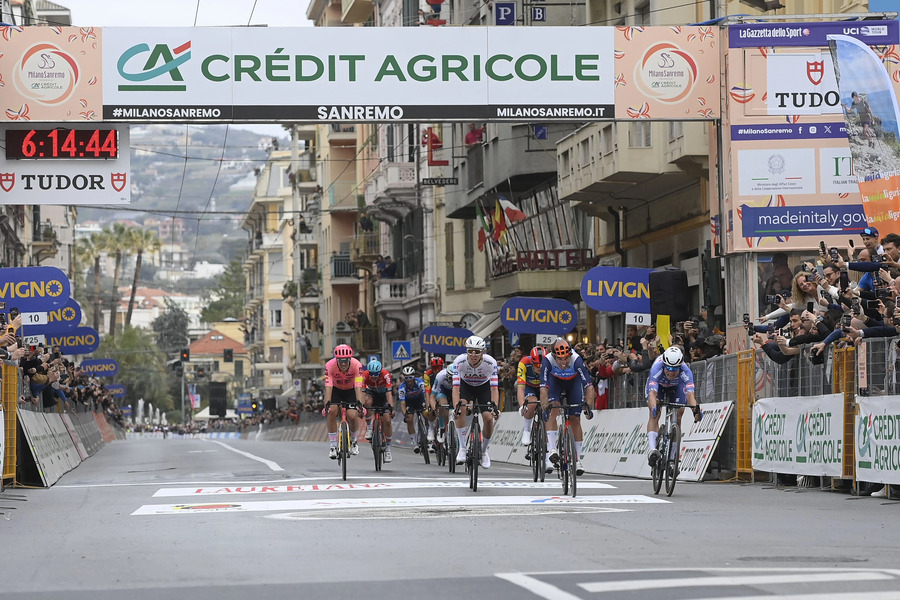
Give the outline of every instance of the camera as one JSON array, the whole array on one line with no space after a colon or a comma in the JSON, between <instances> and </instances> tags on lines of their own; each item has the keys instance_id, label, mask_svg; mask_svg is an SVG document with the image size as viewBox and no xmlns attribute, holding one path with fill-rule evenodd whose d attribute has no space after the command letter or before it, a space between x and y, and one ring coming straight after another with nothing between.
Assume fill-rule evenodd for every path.
<instances>
[{"instance_id":1,"label":"camera","mask_svg":"<svg viewBox=\"0 0 900 600\"><path fill-rule=\"evenodd\" d=\"M833 262L838 262L840 259L840 257L838 249L834 247L830 247L829 252L830 256Z\"/></svg>"},{"instance_id":2,"label":"camera","mask_svg":"<svg viewBox=\"0 0 900 600\"><path fill-rule=\"evenodd\" d=\"M777 294L770 295L766 295L765 300L766 304L777 305L781 303L781 296Z\"/></svg>"},{"instance_id":3,"label":"camera","mask_svg":"<svg viewBox=\"0 0 900 600\"><path fill-rule=\"evenodd\" d=\"M824 241L820 241L819 243L820 251L823 254L827 253L826 252L826 246Z\"/></svg>"},{"instance_id":4,"label":"camera","mask_svg":"<svg viewBox=\"0 0 900 600\"><path fill-rule=\"evenodd\" d=\"M847 290L849 287L849 277L847 271L843 270L840 273L840 281L839 285L841 290Z\"/></svg>"},{"instance_id":5,"label":"camera","mask_svg":"<svg viewBox=\"0 0 900 600\"><path fill-rule=\"evenodd\" d=\"M845 315L842 315L841 323L842 327L850 327L851 321L851 315L847 314L843 314Z\"/></svg>"},{"instance_id":6,"label":"camera","mask_svg":"<svg viewBox=\"0 0 900 600\"><path fill-rule=\"evenodd\" d=\"M877 299L884 299L892 297L892 290L888 288L881 288L875 290L875 295Z\"/></svg>"},{"instance_id":7,"label":"camera","mask_svg":"<svg viewBox=\"0 0 900 600\"><path fill-rule=\"evenodd\" d=\"M879 302L876 298L876 300L864 300L863 305L866 310L877 310L879 307Z\"/></svg>"},{"instance_id":8,"label":"camera","mask_svg":"<svg viewBox=\"0 0 900 600\"><path fill-rule=\"evenodd\" d=\"M808 263L804 262L800 264L800 270L807 273L812 271L812 269Z\"/></svg>"},{"instance_id":9,"label":"camera","mask_svg":"<svg viewBox=\"0 0 900 600\"><path fill-rule=\"evenodd\" d=\"M691 326L691 328L695 330L699 330L699 321L695 319L691 319L689 322Z\"/></svg>"}]
</instances>

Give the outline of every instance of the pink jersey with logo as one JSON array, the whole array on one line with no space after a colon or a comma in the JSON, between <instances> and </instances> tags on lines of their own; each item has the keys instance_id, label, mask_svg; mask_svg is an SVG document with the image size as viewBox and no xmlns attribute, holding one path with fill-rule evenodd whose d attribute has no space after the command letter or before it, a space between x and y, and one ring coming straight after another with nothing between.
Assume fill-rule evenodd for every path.
<instances>
[{"instance_id":1,"label":"pink jersey with logo","mask_svg":"<svg viewBox=\"0 0 900 600\"><path fill-rule=\"evenodd\" d=\"M325 370L325 385L340 389L349 390L363 385L363 378L362 376L363 368L360 362L354 358L350 358L350 365L347 371L342 371L338 368L337 359L333 358L326 363Z\"/></svg>"}]
</instances>

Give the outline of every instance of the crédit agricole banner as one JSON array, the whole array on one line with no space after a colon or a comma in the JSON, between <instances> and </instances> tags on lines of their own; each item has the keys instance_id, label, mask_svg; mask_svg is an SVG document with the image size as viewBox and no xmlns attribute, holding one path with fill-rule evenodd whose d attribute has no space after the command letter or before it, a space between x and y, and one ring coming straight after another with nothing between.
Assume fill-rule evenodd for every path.
<instances>
[{"instance_id":1,"label":"cr\u00e9dit agricole banner","mask_svg":"<svg viewBox=\"0 0 900 600\"><path fill-rule=\"evenodd\" d=\"M0 76L16 84L3 89L7 120L110 120L130 122L375 121L583 121L621 119L716 119L719 115L718 29L711 27L604 27L302 28L9 28L0 40Z\"/></svg>"}]
</instances>

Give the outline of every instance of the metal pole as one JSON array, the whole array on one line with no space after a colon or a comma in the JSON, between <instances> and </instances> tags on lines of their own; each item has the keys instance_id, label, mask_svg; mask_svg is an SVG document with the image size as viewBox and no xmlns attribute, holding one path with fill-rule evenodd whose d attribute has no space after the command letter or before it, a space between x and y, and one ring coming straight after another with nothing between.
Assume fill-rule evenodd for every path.
<instances>
[{"instance_id":1,"label":"metal pole","mask_svg":"<svg viewBox=\"0 0 900 600\"><path fill-rule=\"evenodd\" d=\"M185 366L182 362L181 387L181 408L182 424L186 424L185 419L184 401L185 399L185 376L184 374L185 370Z\"/></svg>"}]
</instances>

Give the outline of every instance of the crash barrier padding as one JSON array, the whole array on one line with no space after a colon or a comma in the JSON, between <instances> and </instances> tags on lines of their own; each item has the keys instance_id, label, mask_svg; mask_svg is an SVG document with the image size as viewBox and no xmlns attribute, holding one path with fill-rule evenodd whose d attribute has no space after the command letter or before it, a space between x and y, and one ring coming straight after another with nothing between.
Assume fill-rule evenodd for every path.
<instances>
[{"instance_id":1,"label":"crash barrier padding","mask_svg":"<svg viewBox=\"0 0 900 600\"><path fill-rule=\"evenodd\" d=\"M3 429L3 436L4 442L0 459L0 475L3 481L14 480L15 476L17 460L16 421L18 394L18 367L2 363L2 386L0 386L0 406L3 410L0 414L0 425Z\"/></svg>"},{"instance_id":2,"label":"crash barrier padding","mask_svg":"<svg viewBox=\"0 0 900 600\"><path fill-rule=\"evenodd\" d=\"M58 481L61 476L75 468L84 460L96 453L104 445L94 413L46 413L29 410L17 410L18 434L14 439L17 447L18 462L15 466L15 484L49 487Z\"/></svg>"},{"instance_id":3,"label":"crash barrier padding","mask_svg":"<svg viewBox=\"0 0 900 600\"><path fill-rule=\"evenodd\" d=\"M99 430L103 440L106 443L111 443L117 439L116 435L112 428L107 421L105 417L102 413L92 412L93 417Z\"/></svg>"},{"instance_id":4,"label":"crash barrier padding","mask_svg":"<svg viewBox=\"0 0 900 600\"><path fill-rule=\"evenodd\" d=\"M746 480L752 479L753 475L752 458L752 407L755 400L755 353L751 351L740 351L738 355L738 374L736 402L736 432L737 436L736 451L736 476Z\"/></svg>"},{"instance_id":5,"label":"crash barrier padding","mask_svg":"<svg viewBox=\"0 0 900 600\"><path fill-rule=\"evenodd\" d=\"M843 470L842 477L846 479L855 479L855 415L856 409L854 401L856 390L855 368L856 364L856 349L853 345L842 349L838 349L834 352L833 373L833 392L844 394L844 401Z\"/></svg>"}]
</instances>

